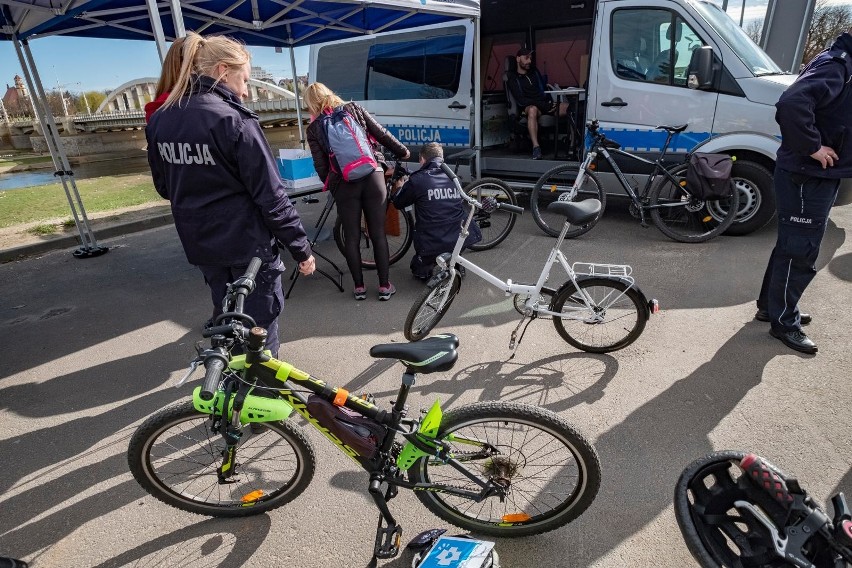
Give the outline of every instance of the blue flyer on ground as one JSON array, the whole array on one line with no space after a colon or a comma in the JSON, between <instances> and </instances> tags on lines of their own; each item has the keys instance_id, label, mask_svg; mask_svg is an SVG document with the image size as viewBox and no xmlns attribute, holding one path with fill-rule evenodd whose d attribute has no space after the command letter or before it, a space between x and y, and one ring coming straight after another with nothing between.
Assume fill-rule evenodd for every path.
<instances>
[{"instance_id":1,"label":"blue flyer on ground","mask_svg":"<svg viewBox=\"0 0 852 568\"><path fill-rule=\"evenodd\" d=\"M445 536L441 536L417 568L483 568L494 546L493 542Z\"/></svg>"}]
</instances>

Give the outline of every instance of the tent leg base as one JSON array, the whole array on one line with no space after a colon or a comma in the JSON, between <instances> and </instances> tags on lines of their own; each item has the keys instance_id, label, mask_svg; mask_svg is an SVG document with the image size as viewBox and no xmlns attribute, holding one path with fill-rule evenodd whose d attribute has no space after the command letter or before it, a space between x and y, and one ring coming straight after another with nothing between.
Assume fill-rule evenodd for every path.
<instances>
[{"instance_id":1,"label":"tent leg base","mask_svg":"<svg viewBox=\"0 0 852 568\"><path fill-rule=\"evenodd\" d=\"M105 254L109 251L109 247L99 246L93 247L82 247L75 250L72 253L74 257L79 259L96 257Z\"/></svg>"}]
</instances>

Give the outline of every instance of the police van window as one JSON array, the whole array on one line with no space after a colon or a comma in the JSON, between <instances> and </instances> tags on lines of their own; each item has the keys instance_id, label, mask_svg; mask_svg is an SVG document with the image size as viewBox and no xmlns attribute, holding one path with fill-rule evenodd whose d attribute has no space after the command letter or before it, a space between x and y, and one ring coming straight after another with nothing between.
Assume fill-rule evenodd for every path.
<instances>
[{"instance_id":1,"label":"police van window","mask_svg":"<svg viewBox=\"0 0 852 568\"><path fill-rule=\"evenodd\" d=\"M365 70L371 41L354 41L326 45L319 48L317 55L316 81L320 82L326 85L345 101L353 100L360 101L366 99L366 73L355 70Z\"/></svg>"},{"instance_id":2,"label":"police van window","mask_svg":"<svg viewBox=\"0 0 852 568\"><path fill-rule=\"evenodd\" d=\"M660 43L665 47L657 62L659 66L658 71L653 77L646 75L646 78L655 82L681 86L687 86L687 69L694 50L700 48L703 44L696 32L685 22L681 18L676 16L673 21L660 27ZM673 58L669 57L673 53Z\"/></svg>"},{"instance_id":3,"label":"police van window","mask_svg":"<svg viewBox=\"0 0 852 568\"><path fill-rule=\"evenodd\" d=\"M611 57L612 67L617 76L625 79L646 82L646 74L654 61L661 48L658 31L664 23L670 23L672 16L670 11L658 9L620 9L613 12L611 26Z\"/></svg>"},{"instance_id":4,"label":"police van window","mask_svg":"<svg viewBox=\"0 0 852 568\"><path fill-rule=\"evenodd\" d=\"M402 38L393 37L377 42L370 47L367 62L367 100L436 99L447 99L455 96L459 86L464 52L465 32L463 27L456 27L455 33L436 35L433 30L430 37Z\"/></svg>"}]
</instances>

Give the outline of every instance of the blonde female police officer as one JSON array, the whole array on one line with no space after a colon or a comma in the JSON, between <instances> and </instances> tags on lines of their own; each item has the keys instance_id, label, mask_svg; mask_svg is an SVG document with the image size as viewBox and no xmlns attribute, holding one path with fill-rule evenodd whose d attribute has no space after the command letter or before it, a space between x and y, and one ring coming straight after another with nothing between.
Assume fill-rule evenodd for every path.
<instances>
[{"instance_id":1,"label":"blonde female police officer","mask_svg":"<svg viewBox=\"0 0 852 568\"><path fill-rule=\"evenodd\" d=\"M200 269L211 292L215 315L219 314L227 285L242 274L252 257L259 257L263 263L256 280L257 288L246 300L245 311L269 332L266 347L277 356L279 344L277 319L283 306L281 279L284 267L278 253L278 243L287 248L304 275L314 272L314 261L303 226L282 185L274 159L255 115L240 103L246 97L250 68L250 55L244 46L226 37L204 37L190 32L184 41L182 66L177 80L164 104L152 115L146 131L149 161L156 191L171 202L176 228L189 262Z\"/></svg>"}]
</instances>

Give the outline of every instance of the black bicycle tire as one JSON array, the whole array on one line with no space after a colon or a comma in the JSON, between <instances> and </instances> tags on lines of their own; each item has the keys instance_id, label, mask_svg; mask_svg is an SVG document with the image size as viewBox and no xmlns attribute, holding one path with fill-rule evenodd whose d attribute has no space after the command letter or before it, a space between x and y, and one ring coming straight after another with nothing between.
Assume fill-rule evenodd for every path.
<instances>
[{"instance_id":1,"label":"black bicycle tire","mask_svg":"<svg viewBox=\"0 0 852 568\"><path fill-rule=\"evenodd\" d=\"M516 222L516 214L498 210L486 215L488 215L489 220L496 215L500 218L503 217L507 220L504 228L498 233L496 237L486 240L486 231L482 231L482 240L468 247L474 251L481 251L490 249L496 246L508 237L512 230ZM506 197L502 200L498 198L498 202L513 205L517 205L517 198L515 193L508 184L496 178L482 178L467 185L464 190L469 196L477 188L484 185L493 185L499 187Z\"/></svg>"},{"instance_id":2,"label":"black bicycle tire","mask_svg":"<svg viewBox=\"0 0 852 568\"><path fill-rule=\"evenodd\" d=\"M405 225L405 230L403 239L400 245L394 250L389 250L389 265L393 265L404 257L412 245L413 239L413 229L414 221L413 216L410 211L402 210L400 212ZM335 220L333 231L334 240L339 251L345 258L345 239L343 233L342 222L339 216ZM364 259L362 254L361 266L365 269L372 270L376 268L375 261L370 259Z\"/></svg>"},{"instance_id":3,"label":"black bicycle tire","mask_svg":"<svg viewBox=\"0 0 852 568\"><path fill-rule=\"evenodd\" d=\"M560 173L571 171L579 172L579 167L568 164L561 164L545 172L537 181L530 195L530 209L534 220L540 229L550 236L557 237L562 231L564 220L556 227L551 227L544 218L540 201L543 201L544 187L548 179ZM581 235L592 229L603 216L606 205L606 193L595 173L586 170L586 179L591 181L594 187L594 191L579 193L576 197L584 196L584 199L592 198L597 199L601 202L601 211L590 223L569 230L566 234L566 238L573 238Z\"/></svg>"},{"instance_id":4,"label":"black bicycle tire","mask_svg":"<svg viewBox=\"0 0 852 568\"><path fill-rule=\"evenodd\" d=\"M200 413L194 407L191 400L177 402L157 412L144 421L131 438L128 450L128 462L130 470L137 482L153 497L171 506L192 513L216 517L244 517L260 514L282 506L294 499L306 489L314 475L316 462L314 449L301 429L288 421L263 423L264 427L280 436L294 451L298 461L293 477L287 485L251 506L240 503L229 506L208 505L182 497L174 491L153 472L150 462L150 448L159 436L173 426L196 419L209 421L209 415ZM210 451L213 465L211 476L216 479L215 466L221 465L221 456ZM215 434L216 438L221 439L221 435ZM208 444L213 441L208 437Z\"/></svg>"},{"instance_id":5,"label":"black bicycle tire","mask_svg":"<svg viewBox=\"0 0 852 568\"><path fill-rule=\"evenodd\" d=\"M671 228L661 214L661 209L656 207L660 201L660 194L664 187L671 187L671 183L668 177L660 174L649 192L649 201L651 217L654 224L663 234L675 241L686 243L696 243L705 242L721 234L730 227L738 214L740 194L733 186L728 201L726 217L710 230L696 235L687 235L679 233ZM675 178L685 179L688 164L678 164L666 170ZM707 209L706 215L715 219L709 212L709 206L706 202L702 205L702 209Z\"/></svg>"},{"instance_id":6,"label":"black bicycle tire","mask_svg":"<svg viewBox=\"0 0 852 568\"><path fill-rule=\"evenodd\" d=\"M417 318L417 314L439 286L443 285L447 282L443 280L432 285L428 285L420 294L410 309L405 321L404 330L404 335L408 341L418 341L426 337L429 333L440 321L444 316L460 290L461 284L461 275L457 272L454 276L454 280L450 285L449 293L450 297L440 310L436 310L434 318L428 322L428 325L420 327L416 332L412 329Z\"/></svg>"},{"instance_id":7,"label":"black bicycle tire","mask_svg":"<svg viewBox=\"0 0 852 568\"><path fill-rule=\"evenodd\" d=\"M609 345L603 346L595 346L584 343L576 338L566 328L561 317L553 316L554 326L561 337L572 346L583 351L594 353L606 353L622 349L633 343L643 333L648 317L649 308L635 288L629 288L620 280L603 277L578 279L578 287L585 288L594 286L601 287L609 287L621 292L626 291L623 296L629 299L636 309L636 320L633 326L623 338ZM553 301L551 312L561 312L565 302L579 290L571 283L562 288ZM588 324L591 331L598 324Z\"/></svg>"},{"instance_id":8,"label":"black bicycle tire","mask_svg":"<svg viewBox=\"0 0 852 568\"><path fill-rule=\"evenodd\" d=\"M601 477L600 461L592 445L568 422L556 414L542 408L521 403L495 401L478 403L452 409L444 413L438 439L469 424L488 422L494 423L510 421L538 428L538 433L547 432L566 446L578 468L578 488L548 514L539 519L535 517L506 526L498 526L499 523L470 518L446 502L443 493L427 491L415 491L415 494L424 506L441 519L467 530L480 534L498 537L520 537L539 534L561 527L575 519L591 505L599 489ZM429 483L429 457L418 460L409 471L410 481L417 483ZM524 442L533 441L528 438Z\"/></svg>"}]
</instances>

